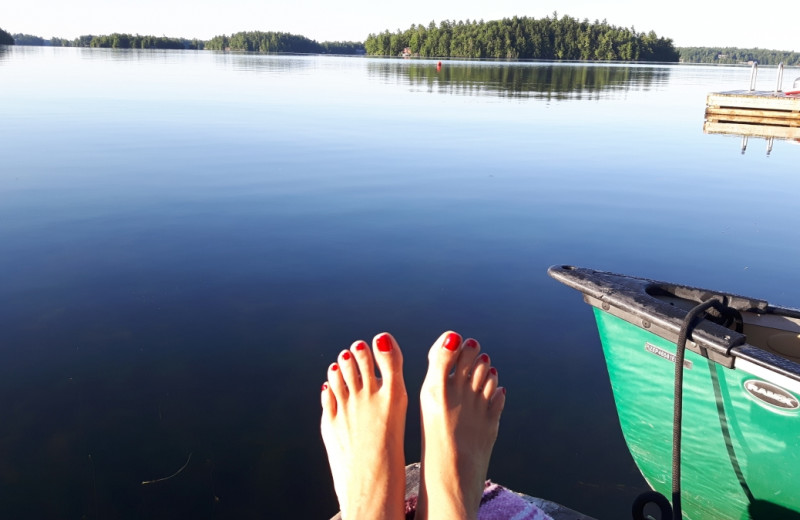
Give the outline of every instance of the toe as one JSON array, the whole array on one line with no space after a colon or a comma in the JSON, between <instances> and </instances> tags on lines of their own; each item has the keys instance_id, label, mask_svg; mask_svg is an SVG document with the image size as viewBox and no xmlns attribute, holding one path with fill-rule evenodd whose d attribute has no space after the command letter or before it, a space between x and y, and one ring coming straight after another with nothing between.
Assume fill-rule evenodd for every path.
<instances>
[{"instance_id":1,"label":"toe","mask_svg":"<svg viewBox=\"0 0 800 520\"><path fill-rule=\"evenodd\" d=\"M329 388L337 401L337 406L340 406L348 396L348 390L344 380L338 363L333 363L329 366L328 373L328 380Z\"/></svg>"},{"instance_id":2,"label":"toe","mask_svg":"<svg viewBox=\"0 0 800 520\"><path fill-rule=\"evenodd\" d=\"M486 353L482 353L476 358L473 366L470 384L473 391L477 393L482 392L489 374L490 364L490 358Z\"/></svg>"},{"instance_id":3,"label":"toe","mask_svg":"<svg viewBox=\"0 0 800 520\"><path fill-rule=\"evenodd\" d=\"M498 383L498 373L495 367L490 367L488 376L486 379L483 389L483 395L487 401L491 399L497 389Z\"/></svg>"},{"instance_id":4,"label":"toe","mask_svg":"<svg viewBox=\"0 0 800 520\"><path fill-rule=\"evenodd\" d=\"M374 361L380 373L382 383L392 388L398 385L403 385L402 368L403 357L396 340L390 334L385 332L375 336L373 340L373 351Z\"/></svg>"},{"instance_id":5,"label":"toe","mask_svg":"<svg viewBox=\"0 0 800 520\"><path fill-rule=\"evenodd\" d=\"M346 385L351 393L359 391L362 386L357 364L354 358L353 353L349 350L344 350L339 354L338 363L341 373Z\"/></svg>"},{"instance_id":6,"label":"toe","mask_svg":"<svg viewBox=\"0 0 800 520\"><path fill-rule=\"evenodd\" d=\"M426 380L431 377L441 384L443 384L448 376L453 370L458 360L461 343L461 337L458 333L451 331L447 331L440 336L430 349L428 357L429 361L429 366Z\"/></svg>"},{"instance_id":7,"label":"toe","mask_svg":"<svg viewBox=\"0 0 800 520\"><path fill-rule=\"evenodd\" d=\"M322 385L321 392L321 402L323 410L323 418L331 418L335 416L337 411L336 402L333 394L330 389L329 385L327 382Z\"/></svg>"},{"instance_id":8,"label":"toe","mask_svg":"<svg viewBox=\"0 0 800 520\"><path fill-rule=\"evenodd\" d=\"M475 360L480 351L480 344L475 339L469 338L463 342L463 346L459 354L454 373L460 380L465 381L470 377Z\"/></svg>"},{"instance_id":9,"label":"toe","mask_svg":"<svg viewBox=\"0 0 800 520\"><path fill-rule=\"evenodd\" d=\"M353 356L359 372L361 384L363 388L369 391L373 391L377 388L377 384L374 367L373 357L366 342L360 340L355 342L351 345L350 350Z\"/></svg>"}]
</instances>

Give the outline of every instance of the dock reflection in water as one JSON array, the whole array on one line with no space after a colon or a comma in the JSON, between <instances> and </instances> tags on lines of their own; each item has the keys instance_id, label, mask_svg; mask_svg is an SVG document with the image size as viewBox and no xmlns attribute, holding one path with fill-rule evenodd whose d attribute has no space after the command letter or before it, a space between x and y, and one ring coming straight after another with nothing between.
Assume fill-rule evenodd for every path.
<instances>
[{"instance_id":1,"label":"dock reflection in water","mask_svg":"<svg viewBox=\"0 0 800 520\"><path fill-rule=\"evenodd\" d=\"M770 155L772 151L775 139L791 141L796 144L800 144L800 125L796 126L785 126L761 124L754 124L733 119L722 121L706 118L703 128L704 133L709 134L717 134L739 136L741 137L741 153L744 154L749 144L749 138L754 137L766 140L766 154Z\"/></svg>"}]
</instances>

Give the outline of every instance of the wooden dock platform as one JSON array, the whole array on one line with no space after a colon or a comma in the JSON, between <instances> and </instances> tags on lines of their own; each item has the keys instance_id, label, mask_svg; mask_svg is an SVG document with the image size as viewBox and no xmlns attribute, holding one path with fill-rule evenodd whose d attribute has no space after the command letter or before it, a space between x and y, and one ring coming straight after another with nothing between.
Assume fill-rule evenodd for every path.
<instances>
[{"instance_id":1,"label":"wooden dock platform","mask_svg":"<svg viewBox=\"0 0 800 520\"><path fill-rule=\"evenodd\" d=\"M707 94L707 98L705 119L707 123L728 123L760 125L767 125L792 128L800 128L800 95L788 95L782 92L774 92L739 90Z\"/></svg>"}]
</instances>

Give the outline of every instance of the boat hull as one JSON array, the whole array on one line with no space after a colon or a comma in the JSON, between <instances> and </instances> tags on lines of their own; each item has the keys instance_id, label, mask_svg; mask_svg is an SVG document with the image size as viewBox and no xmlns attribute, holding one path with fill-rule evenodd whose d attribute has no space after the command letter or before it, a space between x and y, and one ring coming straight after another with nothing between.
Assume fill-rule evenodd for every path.
<instances>
[{"instance_id":1,"label":"boat hull","mask_svg":"<svg viewBox=\"0 0 800 520\"><path fill-rule=\"evenodd\" d=\"M683 417L681 461L682 509L684 519L800 519L800 381L793 377L793 369L800 378L800 365L795 367L783 360L770 370L770 352L758 363L744 355L741 359L709 354L710 346L695 337L686 352L683 374ZM656 314L660 304L647 301L655 282L635 278L643 291L632 296L633 304L620 304L621 287L599 287L596 283L581 287L572 279L563 282L584 291L586 301L592 304L623 435L636 464L651 487L670 498L672 487L673 394L675 377L676 335L670 320ZM750 356L754 347L734 332L720 334ZM775 309L757 300L743 299L742 310L753 306L761 318ZM704 330L709 337L718 334L713 323ZM675 312L675 303L670 303L669 312Z\"/></svg>"},{"instance_id":2,"label":"boat hull","mask_svg":"<svg viewBox=\"0 0 800 520\"><path fill-rule=\"evenodd\" d=\"M800 414L771 407L751 395L745 388L745 382L761 379L741 370L728 369L693 352L687 352L684 365L682 468L682 506L685 519L708 519L781 518L777 516L763 516L763 509L800 511ZM595 315L623 435L636 463L651 488L669 497L672 488L671 471L674 367L675 344L595 307Z\"/></svg>"}]
</instances>

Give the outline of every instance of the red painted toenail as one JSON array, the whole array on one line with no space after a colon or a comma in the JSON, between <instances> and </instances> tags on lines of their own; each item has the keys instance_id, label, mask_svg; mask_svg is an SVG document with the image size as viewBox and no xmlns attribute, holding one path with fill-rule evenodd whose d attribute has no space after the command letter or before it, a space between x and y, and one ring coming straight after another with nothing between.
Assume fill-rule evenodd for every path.
<instances>
[{"instance_id":1,"label":"red painted toenail","mask_svg":"<svg viewBox=\"0 0 800 520\"><path fill-rule=\"evenodd\" d=\"M327 390L328 386L327 383L323 383L321 389L323 391Z\"/></svg>"},{"instance_id":2,"label":"red painted toenail","mask_svg":"<svg viewBox=\"0 0 800 520\"><path fill-rule=\"evenodd\" d=\"M377 348L380 352L388 352L392 350L392 344L391 340L387 334L379 335L376 340Z\"/></svg>"},{"instance_id":3,"label":"red painted toenail","mask_svg":"<svg viewBox=\"0 0 800 520\"><path fill-rule=\"evenodd\" d=\"M460 335L454 332L450 332L445 338L443 343L443 347L448 350L452 351L456 351L461 343L461 339Z\"/></svg>"},{"instance_id":4,"label":"red painted toenail","mask_svg":"<svg viewBox=\"0 0 800 520\"><path fill-rule=\"evenodd\" d=\"M363 342L359 342L355 347L356 350L359 351L363 350L366 348L366 344Z\"/></svg>"},{"instance_id":5,"label":"red painted toenail","mask_svg":"<svg viewBox=\"0 0 800 520\"><path fill-rule=\"evenodd\" d=\"M484 363L489 361L489 357L488 355L484 353L485 354L481 354L480 359Z\"/></svg>"},{"instance_id":6,"label":"red painted toenail","mask_svg":"<svg viewBox=\"0 0 800 520\"><path fill-rule=\"evenodd\" d=\"M474 339L470 338L471 339L466 340L465 344L466 346L471 348L475 348L478 346L478 342Z\"/></svg>"},{"instance_id":7,"label":"red painted toenail","mask_svg":"<svg viewBox=\"0 0 800 520\"><path fill-rule=\"evenodd\" d=\"M342 356L343 360L348 360L352 357L351 356L350 352L344 352Z\"/></svg>"},{"instance_id":8,"label":"red painted toenail","mask_svg":"<svg viewBox=\"0 0 800 520\"><path fill-rule=\"evenodd\" d=\"M334 363L331 367L332 372L333 371L337 371L339 368L338 364Z\"/></svg>"},{"instance_id":9,"label":"red painted toenail","mask_svg":"<svg viewBox=\"0 0 800 520\"><path fill-rule=\"evenodd\" d=\"M490 369L490 373L493 375L497 375L497 369L495 367L491 367Z\"/></svg>"}]
</instances>

